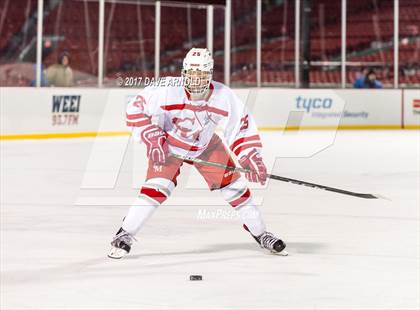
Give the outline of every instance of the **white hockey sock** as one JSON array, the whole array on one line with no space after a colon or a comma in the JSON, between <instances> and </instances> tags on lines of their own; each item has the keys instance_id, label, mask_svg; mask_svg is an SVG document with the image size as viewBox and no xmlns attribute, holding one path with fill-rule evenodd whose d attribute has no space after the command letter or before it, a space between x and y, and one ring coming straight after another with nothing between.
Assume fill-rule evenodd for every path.
<instances>
[{"instance_id":1,"label":"white hockey sock","mask_svg":"<svg viewBox=\"0 0 420 310\"><path fill-rule=\"evenodd\" d=\"M260 236L262 234L266 231L266 227L259 209L253 202L251 198L248 203L238 208L237 210L239 213L242 221L250 231L252 235L256 236Z\"/></svg>"},{"instance_id":2,"label":"white hockey sock","mask_svg":"<svg viewBox=\"0 0 420 310\"><path fill-rule=\"evenodd\" d=\"M242 221L248 228L252 235L258 236L265 232L266 228L260 211L257 206L253 202L251 194L246 184L242 179L239 179L234 182L223 188L221 190L222 195L227 202L238 211Z\"/></svg>"},{"instance_id":3,"label":"white hockey sock","mask_svg":"<svg viewBox=\"0 0 420 310\"><path fill-rule=\"evenodd\" d=\"M146 181L142 188L141 188L139 196L129 210L127 215L123 221L122 228L127 232L134 236L143 226L147 220L153 213L159 205L163 203L170 195L175 186L172 181L162 178L154 178Z\"/></svg>"},{"instance_id":4,"label":"white hockey sock","mask_svg":"<svg viewBox=\"0 0 420 310\"><path fill-rule=\"evenodd\" d=\"M135 202L130 208L123 222L122 227L124 230L134 236L142 227L147 220L153 213L157 209L158 204L153 204L147 199L143 197L138 197Z\"/></svg>"}]
</instances>

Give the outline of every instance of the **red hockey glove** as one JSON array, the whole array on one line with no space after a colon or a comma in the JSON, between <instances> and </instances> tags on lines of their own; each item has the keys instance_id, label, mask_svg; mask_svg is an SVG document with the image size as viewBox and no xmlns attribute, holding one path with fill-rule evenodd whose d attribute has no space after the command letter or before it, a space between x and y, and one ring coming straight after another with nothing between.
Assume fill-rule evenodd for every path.
<instances>
[{"instance_id":1,"label":"red hockey glove","mask_svg":"<svg viewBox=\"0 0 420 310\"><path fill-rule=\"evenodd\" d=\"M267 178L267 170L265 166L261 157L256 149L254 149L249 153L241 157L239 162L243 168L251 170L245 174L246 178L251 182L260 182L264 186Z\"/></svg>"},{"instance_id":2,"label":"red hockey glove","mask_svg":"<svg viewBox=\"0 0 420 310\"><path fill-rule=\"evenodd\" d=\"M142 141L146 144L147 150L147 157L154 162L160 164L164 164L166 160L166 155L168 152L168 146L166 142L167 137L165 132L161 128L157 126L152 124L145 129L141 134Z\"/></svg>"}]
</instances>

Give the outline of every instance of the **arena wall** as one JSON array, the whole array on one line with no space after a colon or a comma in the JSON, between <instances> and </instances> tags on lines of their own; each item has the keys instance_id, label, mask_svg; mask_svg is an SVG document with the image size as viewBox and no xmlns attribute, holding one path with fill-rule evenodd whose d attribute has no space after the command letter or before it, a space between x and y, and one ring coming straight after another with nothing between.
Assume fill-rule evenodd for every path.
<instances>
[{"instance_id":1,"label":"arena wall","mask_svg":"<svg viewBox=\"0 0 420 310\"><path fill-rule=\"evenodd\" d=\"M255 118L261 130L323 130L346 129L420 129L420 90L369 90L293 89L264 88L260 89L235 89L236 93L244 102ZM127 135L129 131L125 125L125 106L129 98L138 93L139 89L55 88L21 88L5 87L0 89L0 117L1 139L17 139L104 136Z\"/></svg>"}]
</instances>

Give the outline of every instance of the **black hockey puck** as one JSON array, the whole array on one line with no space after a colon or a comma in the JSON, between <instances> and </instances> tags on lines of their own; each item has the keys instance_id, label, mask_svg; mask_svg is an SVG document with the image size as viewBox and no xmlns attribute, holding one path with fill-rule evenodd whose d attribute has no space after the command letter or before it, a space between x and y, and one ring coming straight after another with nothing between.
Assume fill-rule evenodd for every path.
<instances>
[{"instance_id":1,"label":"black hockey puck","mask_svg":"<svg viewBox=\"0 0 420 310\"><path fill-rule=\"evenodd\" d=\"M202 276L200 275L190 275L190 281L200 281L202 280Z\"/></svg>"}]
</instances>

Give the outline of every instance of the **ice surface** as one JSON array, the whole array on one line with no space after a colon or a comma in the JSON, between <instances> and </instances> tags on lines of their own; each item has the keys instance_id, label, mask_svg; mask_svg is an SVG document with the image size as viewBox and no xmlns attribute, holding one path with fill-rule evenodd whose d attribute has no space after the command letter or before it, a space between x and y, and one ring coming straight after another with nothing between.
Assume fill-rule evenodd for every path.
<instances>
[{"instance_id":1,"label":"ice surface","mask_svg":"<svg viewBox=\"0 0 420 310\"><path fill-rule=\"evenodd\" d=\"M144 176L144 156L129 147L114 189L80 189L94 146L94 139L26 141L1 142L1 309L278 309L419 309L419 185L420 131L340 131L330 146L310 157L276 157L296 150L294 156L301 154L293 133L264 132L265 157L273 173L355 191L381 194L391 200L365 200L274 181L266 189L253 188L270 231L282 237L288 245L289 257L280 257L264 253L243 229L236 218L199 219L199 211L229 210L217 193L205 190L199 175L186 168L168 205L162 206L141 232L130 256L123 260L111 260L106 257L110 242L137 191L133 189ZM122 138L100 138L104 155L116 153ZM323 132L312 132L305 136L308 144L322 136ZM203 275L203 281L188 281L191 274ZM95 166L100 179L108 170Z\"/></svg>"}]
</instances>

